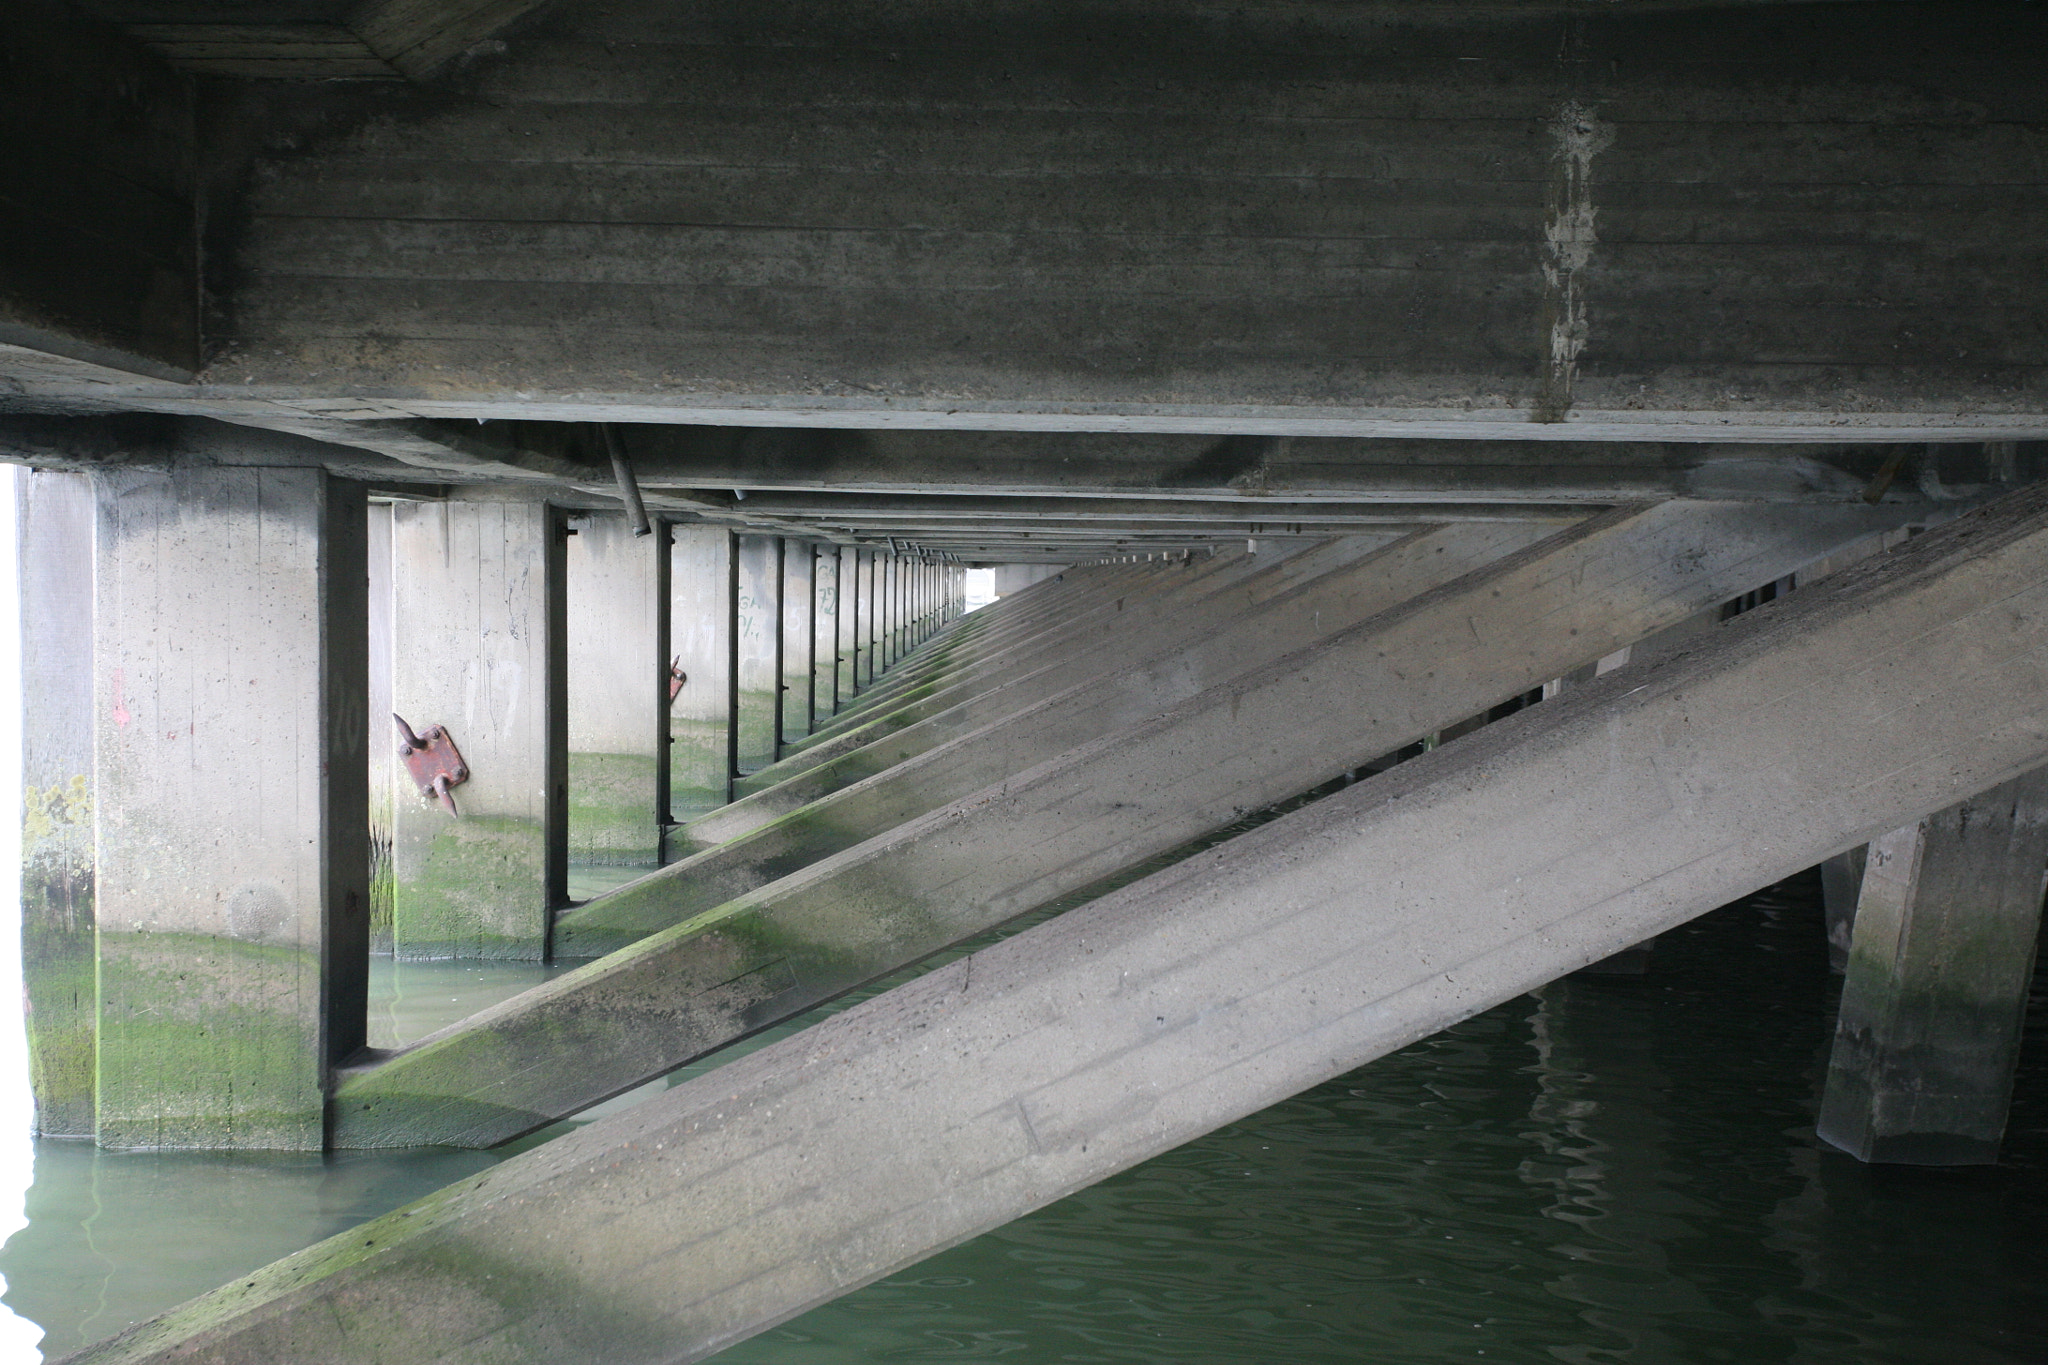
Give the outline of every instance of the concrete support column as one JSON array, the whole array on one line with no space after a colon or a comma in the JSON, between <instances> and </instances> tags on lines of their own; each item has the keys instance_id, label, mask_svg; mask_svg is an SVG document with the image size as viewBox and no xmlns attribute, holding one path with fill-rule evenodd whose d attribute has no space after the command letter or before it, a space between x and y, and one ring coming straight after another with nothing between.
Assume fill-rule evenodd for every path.
<instances>
[{"instance_id":1,"label":"concrete support column","mask_svg":"<svg viewBox=\"0 0 2048 1365\"><path fill-rule=\"evenodd\" d=\"M670 651L685 679L668 709L670 752L669 817L680 822L720 806L730 799L732 716L730 708L731 608L734 561L731 533L717 527L679 525L670 527Z\"/></svg>"},{"instance_id":2,"label":"concrete support column","mask_svg":"<svg viewBox=\"0 0 2048 1365\"><path fill-rule=\"evenodd\" d=\"M837 552L838 570L837 618L838 646L835 656L835 716L851 704L857 691L858 627L858 573L859 553L856 547L841 546Z\"/></svg>"},{"instance_id":3,"label":"concrete support column","mask_svg":"<svg viewBox=\"0 0 2048 1365\"><path fill-rule=\"evenodd\" d=\"M458 815L401 779L394 819L393 951L400 958L487 958L542 961L549 953L550 912L566 901L567 823L565 522L559 510L538 502L451 502L396 505L393 518L394 625L393 708L418 733L444 726L470 773L452 792ZM376 742L397 744L379 716Z\"/></svg>"},{"instance_id":4,"label":"concrete support column","mask_svg":"<svg viewBox=\"0 0 2048 1365\"><path fill-rule=\"evenodd\" d=\"M871 686L877 674L875 652L876 629L875 622L876 595L875 588L876 555L870 550L856 550L855 589L855 692L860 692Z\"/></svg>"},{"instance_id":5,"label":"concrete support column","mask_svg":"<svg viewBox=\"0 0 2048 1365\"><path fill-rule=\"evenodd\" d=\"M888 670L900 655L898 629L900 622L900 606L897 595L900 560L892 553L878 556L877 582L878 604L878 670Z\"/></svg>"},{"instance_id":6,"label":"concrete support column","mask_svg":"<svg viewBox=\"0 0 2048 1365\"><path fill-rule=\"evenodd\" d=\"M411 794L410 784L399 786L402 769L394 744L385 742L382 724L393 712L394 585L393 580L393 504L373 503L367 508L367 716L371 718L367 740L370 859L371 952L389 956L393 950L393 847L395 802L401 794Z\"/></svg>"},{"instance_id":7,"label":"concrete support column","mask_svg":"<svg viewBox=\"0 0 2048 1365\"><path fill-rule=\"evenodd\" d=\"M568 709L568 857L573 864L647 866L658 864L669 744L664 706L669 658L666 578L670 565L657 536L636 537L624 513L593 513L580 518L566 545Z\"/></svg>"},{"instance_id":8,"label":"concrete support column","mask_svg":"<svg viewBox=\"0 0 2048 1365\"><path fill-rule=\"evenodd\" d=\"M1820 1137L1864 1161L1930 1165L1995 1163L2005 1124L2040 921L2044 865L2048 865L2048 770L2042 768L1870 843L1818 1131Z\"/></svg>"},{"instance_id":9,"label":"concrete support column","mask_svg":"<svg viewBox=\"0 0 2048 1365\"><path fill-rule=\"evenodd\" d=\"M1824 914L1830 969L1837 975L1846 974L1858 900L1860 896L1867 855L1867 846L1860 846L1829 858L1820 865Z\"/></svg>"},{"instance_id":10,"label":"concrete support column","mask_svg":"<svg viewBox=\"0 0 2048 1365\"><path fill-rule=\"evenodd\" d=\"M785 540L782 544L781 623L781 738L784 743L802 739L811 732L813 721L815 615L816 601L813 577L814 547L806 542Z\"/></svg>"},{"instance_id":11,"label":"concrete support column","mask_svg":"<svg viewBox=\"0 0 2048 1365\"><path fill-rule=\"evenodd\" d=\"M98 941L97 1139L108 1146L315 1150L323 1146L327 1068L363 1043L368 958L365 501L362 488L308 469L217 468L106 476L98 486L95 618Z\"/></svg>"},{"instance_id":12,"label":"concrete support column","mask_svg":"<svg viewBox=\"0 0 2048 1365\"><path fill-rule=\"evenodd\" d=\"M736 602L737 684L737 746L734 772L740 776L770 765L779 756L780 698L780 579L781 539L772 536L740 535L737 540L739 582Z\"/></svg>"},{"instance_id":13,"label":"concrete support column","mask_svg":"<svg viewBox=\"0 0 2048 1365\"><path fill-rule=\"evenodd\" d=\"M24 804L21 851L22 950L34 1133L47 1136L88 1137L94 1133L95 971L93 845L93 633L94 499L90 476L19 469L5 474L15 481L20 612Z\"/></svg>"},{"instance_id":14,"label":"concrete support column","mask_svg":"<svg viewBox=\"0 0 2048 1365\"><path fill-rule=\"evenodd\" d=\"M836 712L838 705L838 681L837 658L839 651L838 589L840 547L820 544L814 548L813 573L813 703L809 728L815 730Z\"/></svg>"}]
</instances>

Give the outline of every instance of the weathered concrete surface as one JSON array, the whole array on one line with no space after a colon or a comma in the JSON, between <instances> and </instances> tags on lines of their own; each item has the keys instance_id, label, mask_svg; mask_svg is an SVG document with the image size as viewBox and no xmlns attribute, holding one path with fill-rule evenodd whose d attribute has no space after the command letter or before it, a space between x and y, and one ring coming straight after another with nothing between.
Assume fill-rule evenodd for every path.
<instances>
[{"instance_id":1,"label":"weathered concrete surface","mask_svg":"<svg viewBox=\"0 0 2048 1365\"><path fill-rule=\"evenodd\" d=\"M1819 1137L1864 1161L1932 1165L1994 1164L2006 1123L2038 938L2048 857L2048 769L2006 783L1883 835L1869 845L1826 1088L1817 1125Z\"/></svg>"},{"instance_id":2,"label":"weathered concrete surface","mask_svg":"<svg viewBox=\"0 0 2048 1365\"><path fill-rule=\"evenodd\" d=\"M450 502L397 504L393 523L395 622L393 698L395 710L420 734L434 724L446 727L471 771L454 793L460 816L450 815L433 799L402 790L394 806L394 950L400 957L542 959L547 955L550 913L566 899L566 766L564 528L560 513L541 502ZM395 733L374 735L375 742L398 744Z\"/></svg>"},{"instance_id":3,"label":"weathered concrete surface","mask_svg":"<svg viewBox=\"0 0 2048 1365\"><path fill-rule=\"evenodd\" d=\"M844 547L822 544L814 547L813 574L813 669L812 688L813 708L806 734L829 721L838 709L840 697L840 557Z\"/></svg>"},{"instance_id":4,"label":"weathered concrete surface","mask_svg":"<svg viewBox=\"0 0 2048 1365\"><path fill-rule=\"evenodd\" d=\"M1545 525L1476 525L1425 532L1383 550L1372 538L1344 538L1279 563L1238 555L1207 580L1164 578L1151 594L1119 596L1114 609L1023 654L1025 664L1007 675L936 691L933 697L887 713L765 774L739 799L678 831L677 847L703 851L732 841L869 777L968 735L1003 736L991 749L976 748L970 761L981 776L963 788L934 769L919 768L912 779L955 798L1077 744L1154 714L1163 708L1544 537ZM825 828L838 830L840 817L819 810Z\"/></svg>"},{"instance_id":5,"label":"weathered concrete surface","mask_svg":"<svg viewBox=\"0 0 2048 1365\"><path fill-rule=\"evenodd\" d=\"M383 413L807 424L1203 429L1218 434L1530 434L1531 423L1649 440L2048 435L2037 232L2048 99L2026 54L2048 37L2034 5L1894 3L1593 10L1256 4L1165 19L1145 3L838 6L824 28L812 11L725 0L680 14L665 0L604 6L558 6L472 81L425 109L406 93L305 92L339 131L259 158L232 258L231 330L205 393L163 395L250 405L375 396Z\"/></svg>"},{"instance_id":6,"label":"weathered concrete surface","mask_svg":"<svg viewBox=\"0 0 2048 1365\"><path fill-rule=\"evenodd\" d=\"M1733 622L1702 647L1609 678L1402 766L420 1202L255 1273L76 1358L80 1365L319 1360L329 1365L598 1360L614 1365L692 1360L1285 1097L2048 759L2048 495L2030 493L1922 537L1896 554Z\"/></svg>"},{"instance_id":7,"label":"weathered concrete surface","mask_svg":"<svg viewBox=\"0 0 2048 1365\"><path fill-rule=\"evenodd\" d=\"M781 612L780 597L782 542L777 536L742 535L736 538L738 593L734 604L737 669L735 726L737 735L736 773L750 773L772 764L780 753L779 733L781 709Z\"/></svg>"},{"instance_id":8,"label":"weathered concrete surface","mask_svg":"<svg viewBox=\"0 0 2048 1365\"><path fill-rule=\"evenodd\" d=\"M1860 846L1828 858L1821 865L1824 918L1830 968L1835 974L1845 974L1848 966L1857 906L1860 897L1868 850Z\"/></svg>"},{"instance_id":9,"label":"weathered concrete surface","mask_svg":"<svg viewBox=\"0 0 2048 1365\"><path fill-rule=\"evenodd\" d=\"M94 1132L95 981L93 842L93 601L95 505L91 479L78 474L10 470L0 475L14 482L20 616L23 770L20 888L22 965L34 1133L47 1136L90 1137Z\"/></svg>"},{"instance_id":10,"label":"weathered concrete surface","mask_svg":"<svg viewBox=\"0 0 2048 1365\"><path fill-rule=\"evenodd\" d=\"M782 701L780 738L785 743L808 736L814 723L816 612L815 562L817 547L809 542L785 540L782 565L781 616Z\"/></svg>"},{"instance_id":11,"label":"weathered concrete surface","mask_svg":"<svg viewBox=\"0 0 2048 1365\"><path fill-rule=\"evenodd\" d=\"M185 380L200 364L197 112L191 83L102 21L58 0L12 0L0 13L0 49L16 54L0 87L0 148L5 148L5 211L0 217L0 371L34 374L39 352L52 363L45 374L95 387L89 368L64 373L61 357L114 367L102 380Z\"/></svg>"},{"instance_id":12,"label":"weathered concrete surface","mask_svg":"<svg viewBox=\"0 0 2048 1365\"><path fill-rule=\"evenodd\" d=\"M1040 673L703 817L678 836L699 839L704 847L659 873L595 899L564 916L557 927L557 951L564 956L597 958L1061 755L1346 629L1544 538L1540 527L1472 525L1421 533L1371 554L1359 546L1333 545L1329 572L1290 583L1275 564L1233 585L1227 611L1211 617L1170 609L1164 629L1129 634L1173 645L1149 657L1142 652L1108 672L1081 669L1079 684L1036 686Z\"/></svg>"},{"instance_id":13,"label":"weathered concrete surface","mask_svg":"<svg viewBox=\"0 0 2048 1365\"><path fill-rule=\"evenodd\" d=\"M668 528L671 539L670 618L671 656L687 677L669 708L671 747L670 810L673 818L684 819L722 804L730 798L732 733L730 708L734 569L731 533L721 528L677 525Z\"/></svg>"},{"instance_id":14,"label":"weathered concrete surface","mask_svg":"<svg viewBox=\"0 0 2048 1365\"><path fill-rule=\"evenodd\" d=\"M439 1034L337 1087L331 1118L338 1144L495 1143L677 1066L691 1056L1215 830L1415 739L1736 591L1735 584L1770 578L1896 515L1879 509L1837 509L1831 526L1811 509L1664 507L1601 517L1175 705L683 921Z\"/></svg>"},{"instance_id":15,"label":"weathered concrete surface","mask_svg":"<svg viewBox=\"0 0 2048 1365\"><path fill-rule=\"evenodd\" d=\"M1273 568L1273 558L1232 554L1123 567L1066 583L1051 579L1050 585L1070 589L984 623L972 634L964 632L882 684L776 764L736 787L741 794L759 791L1029 674L1044 672L1050 659L1088 676L1136 659L1182 632L1174 611L1211 609L1238 582ZM1321 566L1329 553L1360 553L1383 540L1376 538L1341 538L1310 562ZM1150 625L1150 633L1105 631L1127 608Z\"/></svg>"},{"instance_id":16,"label":"weathered concrete surface","mask_svg":"<svg viewBox=\"0 0 2048 1365\"><path fill-rule=\"evenodd\" d=\"M623 512L582 516L566 547L568 848L571 863L653 865L660 860L659 816L667 795L661 790L668 730L659 701L665 699L667 587L660 536L637 537Z\"/></svg>"},{"instance_id":17,"label":"weathered concrete surface","mask_svg":"<svg viewBox=\"0 0 2048 1365\"><path fill-rule=\"evenodd\" d=\"M366 725L366 512L363 489L310 470L196 470L103 475L98 487L95 602L95 862L98 920L97 1138L106 1146L320 1149L327 1064L361 1046L365 1011L369 925Z\"/></svg>"}]
</instances>

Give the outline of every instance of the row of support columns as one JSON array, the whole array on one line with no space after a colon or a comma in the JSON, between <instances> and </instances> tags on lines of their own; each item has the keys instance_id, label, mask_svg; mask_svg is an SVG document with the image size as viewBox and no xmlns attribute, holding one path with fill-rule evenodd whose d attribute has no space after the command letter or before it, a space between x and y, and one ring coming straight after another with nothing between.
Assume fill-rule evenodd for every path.
<instances>
[{"instance_id":1,"label":"row of support columns","mask_svg":"<svg viewBox=\"0 0 2048 1365\"><path fill-rule=\"evenodd\" d=\"M522 501L368 502L363 487L307 469L196 469L23 477L20 505L27 736L24 929L39 1130L134 1146L319 1147L327 1070L360 1048L370 945L412 957L547 958L572 862L654 866L671 824L728 802L741 778L815 735L963 608L963 570L898 554L677 524L636 540L622 517ZM1830 866L1848 971L1820 1135L1864 1159L1946 1163L1993 1160L2002 1129L2048 865L2048 791L2037 775L1965 800L1872 844L1859 888L1847 854ZM460 818L412 790L386 718L394 710L423 735L442 726L461 751Z\"/></svg>"},{"instance_id":2,"label":"row of support columns","mask_svg":"<svg viewBox=\"0 0 2048 1365\"><path fill-rule=\"evenodd\" d=\"M38 1132L122 1146L319 1149L331 1070L363 1048L369 956L546 960L573 864L658 865L668 824L725 802L746 761L772 759L873 681L853 660L892 660L963 610L964 569L888 553L677 524L637 539L624 517L520 500L370 501L365 486L302 467L19 475L26 731L24 930ZM396 712L425 744L441 732L460 754L447 802L419 790L400 755Z\"/></svg>"}]
</instances>

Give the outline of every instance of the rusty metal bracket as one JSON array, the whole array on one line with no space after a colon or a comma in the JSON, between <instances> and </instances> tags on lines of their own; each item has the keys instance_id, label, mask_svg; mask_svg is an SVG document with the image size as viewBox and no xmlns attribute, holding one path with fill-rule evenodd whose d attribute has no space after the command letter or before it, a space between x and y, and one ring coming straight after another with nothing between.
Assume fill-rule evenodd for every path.
<instances>
[{"instance_id":1,"label":"rusty metal bracket","mask_svg":"<svg viewBox=\"0 0 2048 1365\"><path fill-rule=\"evenodd\" d=\"M680 666L680 655L673 657L670 668L668 686L668 699L671 706L687 680L687 675Z\"/></svg>"},{"instance_id":2,"label":"rusty metal bracket","mask_svg":"<svg viewBox=\"0 0 2048 1365\"><path fill-rule=\"evenodd\" d=\"M443 726L431 726L422 734L415 734L406 721L394 712L393 717L402 740L398 752L422 797L435 797L451 815L459 817L459 811L450 789L468 780L469 771L452 739Z\"/></svg>"}]
</instances>

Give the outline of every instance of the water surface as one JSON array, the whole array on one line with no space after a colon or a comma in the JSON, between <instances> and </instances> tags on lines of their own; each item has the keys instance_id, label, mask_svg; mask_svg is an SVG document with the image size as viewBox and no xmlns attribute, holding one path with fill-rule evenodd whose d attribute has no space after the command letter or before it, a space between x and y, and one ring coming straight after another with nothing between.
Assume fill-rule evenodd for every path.
<instances>
[{"instance_id":1,"label":"water surface","mask_svg":"<svg viewBox=\"0 0 2048 1365\"><path fill-rule=\"evenodd\" d=\"M1998 1167L1950 1172L1867 1168L1816 1143L1811 1130L1833 1005L1814 881L1803 877L1665 936L1644 979L1570 979L1505 1005L731 1348L720 1365L816 1365L975 1360L1266 1365L1270 1362L1785 1362L1789 1365L2040 1365L2048 1356L2048 1014L2035 1008L2004 1161ZM76 1144L43 1143L27 1207L31 1223L0 1251L10 1305L48 1330L46 1349L58 1354L465 1175L503 1155L442 1150L279 1158L101 1152ZM380 985L382 1017L394 1041L523 983L508 964L403 964Z\"/></svg>"}]
</instances>

